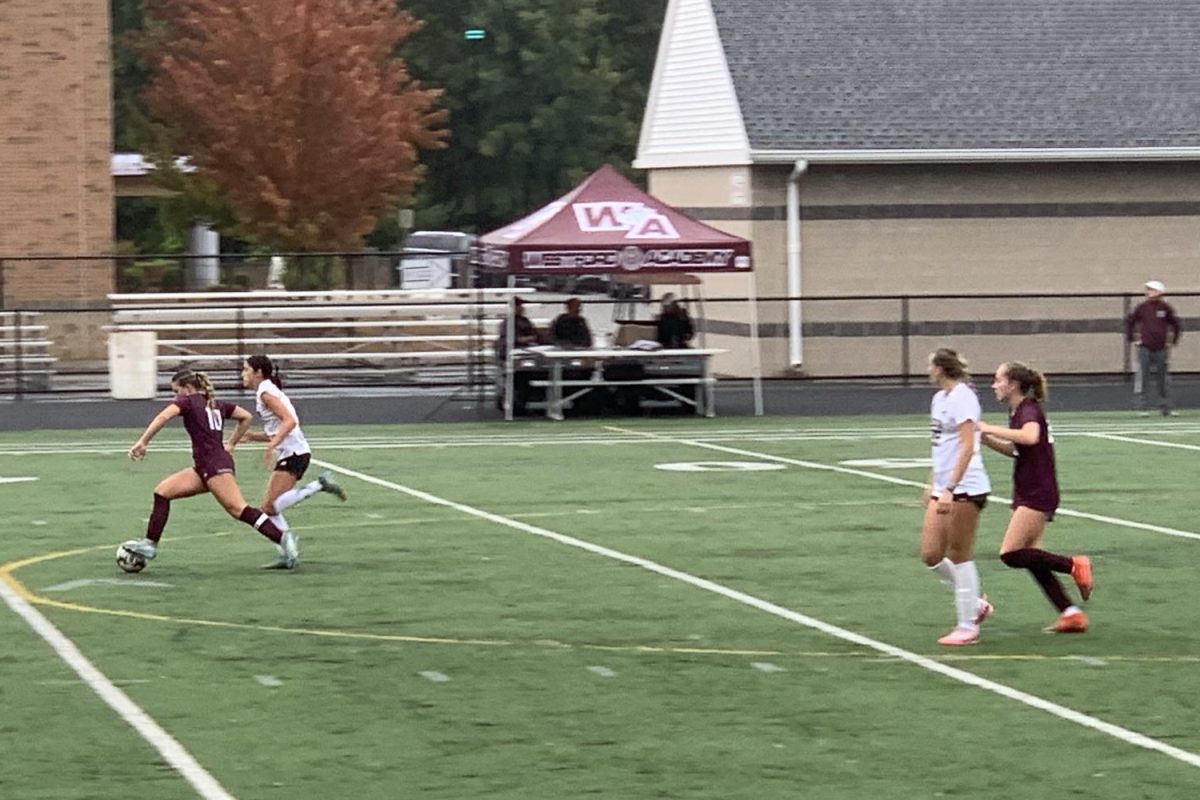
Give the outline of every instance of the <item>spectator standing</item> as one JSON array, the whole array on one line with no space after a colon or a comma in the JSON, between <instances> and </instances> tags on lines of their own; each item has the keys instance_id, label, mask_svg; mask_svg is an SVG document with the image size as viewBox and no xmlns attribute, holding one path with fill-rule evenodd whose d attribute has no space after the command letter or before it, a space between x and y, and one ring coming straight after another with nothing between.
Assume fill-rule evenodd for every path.
<instances>
[{"instance_id":1,"label":"spectator standing","mask_svg":"<svg viewBox=\"0 0 1200 800\"><path fill-rule=\"evenodd\" d=\"M1127 339L1135 345L1137 350L1137 369L1134 388L1136 409L1143 417L1149 414L1147 399L1147 382L1153 374L1157 384L1157 402L1163 415L1168 416L1175 413L1171 406L1168 356L1170 349L1178 343L1181 333L1181 327L1174 310L1162 297L1166 290L1164 284L1157 280L1149 280L1144 285L1146 299L1135 307L1126 320Z\"/></svg>"},{"instance_id":2,"label":"spectator standing","mask_svg":"<svg viewBox=\"0 0 1200 800\"><path fill-rule=\"evenodd\" d=\"M582 302L577 298L570 298L565 303L566 311L554 319L551 331L553 344L558 347L571 348L592 348L592 336L586 320L582 314Z\"/></svg>"},{"instance_id":3,"label":"spectator standing","mask_svg":"<svg viewBox=\"0 0 1200 800\"><path fill-rule=\"evenodd\" d=\"M662 308L657 320L657 340L665 348L686 348L690 346L690 342L694 336L694 326L686 309L680 304L676 295L669 293L662 297Z\"/></svg>"}]
</instances>

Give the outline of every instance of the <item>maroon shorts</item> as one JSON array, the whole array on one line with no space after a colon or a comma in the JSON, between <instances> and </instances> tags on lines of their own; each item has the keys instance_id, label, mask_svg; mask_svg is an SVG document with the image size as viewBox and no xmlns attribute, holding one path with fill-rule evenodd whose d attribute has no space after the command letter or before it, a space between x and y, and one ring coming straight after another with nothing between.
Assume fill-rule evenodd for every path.
<instances>
[{"instance_id":1,"label":"maroon shorts","mask_svg":"<svg viewBox=\"0 0 1200 800\"><path fill-rule=\"evenodd\" d=\"M193 470L198 474L205 486L211 478L223 474L234 474L235 470L233 458L230 454L222 450L219 454L215 453L194 461Z\"/></svg>"}]
</instances>

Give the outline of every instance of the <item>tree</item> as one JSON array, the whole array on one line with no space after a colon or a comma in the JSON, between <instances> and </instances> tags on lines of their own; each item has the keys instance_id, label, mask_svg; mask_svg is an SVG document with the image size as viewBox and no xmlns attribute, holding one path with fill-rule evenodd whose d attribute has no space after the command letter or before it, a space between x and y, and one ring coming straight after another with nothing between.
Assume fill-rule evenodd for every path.
<instances>
[{"instance_id":1,"label":"tree","mask_svg":"<svg viewBox=\"0 0 1200 800\"><path fill-rule=\"evenodd\" d=\"M199 180L213 184L237 215L239 233L266 246L298 250L356 249L378 219L415 186L419 178L418 151L442 146L444 113L434 106L439 92L420 87L394 52L420 25L391 0L146 0L149 23L142 50L154 72L144 96L153 117L165 125L171 145L197 168Z\"/></svg>"},{"instance_id":2,"label":"tree","mask_svg":"<svg viewBox=\"0 0 1200 800\"><path fill-rule=\"evenodd\" d=\"M633 158L666 0L473 0L467 11L443 0L407 0L404 5L427 22L426 28L406 43L402 52L427 81L444 89L443 105L451 112L449 148L427 158L430 178L418 193L422 224L486 230L514 219L569 189L571 185L606 161L626 170ZM486 39L465 40L464 28L484 28Z\"/></svg>"}]
</instances>

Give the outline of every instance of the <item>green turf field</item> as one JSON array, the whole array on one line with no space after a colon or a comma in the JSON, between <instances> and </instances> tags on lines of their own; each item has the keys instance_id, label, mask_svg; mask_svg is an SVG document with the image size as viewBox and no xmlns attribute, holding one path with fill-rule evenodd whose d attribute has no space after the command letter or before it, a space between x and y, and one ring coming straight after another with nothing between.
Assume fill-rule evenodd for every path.
<instances>
[{"instance_id":1,"label":"green turf field","mask_svg":"<svg viewBox=\"0 0 1200 800\"><path fill-rule=\"evenodd\" d=\"M302 565L293 573L264 571L274 548L204 496L175 503L159 558L137 577L118 572L112 553L121 540L142 535L156 480L190 463L178 424L161 434L141 464L123 457L138 431L0 433L0 573L10 593L26 598L236 799L254 798L885 798L1192 798L1200 796L1200 627L1200 519L1194 509L1200 422L1053 413L1065 513L1049 528L1049 549L1092 554L1097 575L1087 635L1055 637L1040 631L1055 615L1027 574L1006 569L994 555L1009 513L995 498L982 517L977 561L996 611L977 646L949 653L934 642L954 624L952 598L916 558L920 492L928 450L925 417L592 421L491 425L310 428L315 458L341 473L348 503L320 494L286 513L302 540ZM0 798L181 798L203 796L89 688L26 622L0 603ZM250 502L258 502L267 476L250 444L239 454L240 482ZM780 469L673 471L657 466L732 461ZM998 495L1008 495L1010 463L989 451L986 460Z\"/></svg>"}]
</instances>

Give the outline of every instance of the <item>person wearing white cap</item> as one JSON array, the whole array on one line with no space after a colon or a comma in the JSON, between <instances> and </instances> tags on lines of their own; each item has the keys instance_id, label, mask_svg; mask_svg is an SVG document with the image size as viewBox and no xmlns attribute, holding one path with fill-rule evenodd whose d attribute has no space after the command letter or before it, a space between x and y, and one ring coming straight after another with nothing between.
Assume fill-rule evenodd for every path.
<instances>
[{"instance_id":1,"label":"person wearing white cap","mask_svg":"<svg viewBox=\"0 0 1200 800\"><path fill-rule=\"evenodd\" d=\"M1166 290L1165 285L1159 280L1149 280L1144 285L1146 299L1135 307L1125 321L1127 338L1137 348L1137 369L1134 386L1135 406L1138 412L1144 416L1149 414L1146 392L1148 379L1154 375L1157 388L1157 402L1163 416L1169 416L1175 413L1171 405L1168 357L1170 349L1178 344L1181 333L1181 326L1174 310L1162 297Z\"/></svg>"}]
</instances>

